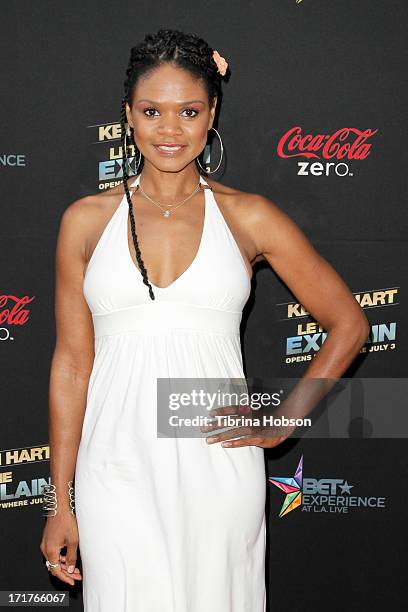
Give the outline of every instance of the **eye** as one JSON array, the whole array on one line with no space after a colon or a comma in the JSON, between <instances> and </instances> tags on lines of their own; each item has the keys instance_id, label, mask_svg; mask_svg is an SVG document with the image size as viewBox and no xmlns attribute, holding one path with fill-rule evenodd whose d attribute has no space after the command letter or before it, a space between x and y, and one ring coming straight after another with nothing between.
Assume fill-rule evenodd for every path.
<instances>
[{"instance_id":1,"label":"eye","mask_svg":"<svg viewBox=\"0 0 408 612\"><path fill-rule=\"evenodd\" d=\"M190 112L191 110L194 114L195 112L195 115L187 115L191 118L192 118L198 115L199 111L196 110L192 108L187 108L182 112L188 111Z\"/></svg>"},{"instance_id":2,"label":"eye","mask_svg":"<svg viewBox=\"0 0 408 612\"><path fill-rule=\"evenodd\" d=\"M145 110L144 108L143 114L144 112L145 116L149 117L153 117L154 115L149 114L145 114L149 111L154 111L157 109L153 108L146 108Z\"/></svg>"}]
</instances>

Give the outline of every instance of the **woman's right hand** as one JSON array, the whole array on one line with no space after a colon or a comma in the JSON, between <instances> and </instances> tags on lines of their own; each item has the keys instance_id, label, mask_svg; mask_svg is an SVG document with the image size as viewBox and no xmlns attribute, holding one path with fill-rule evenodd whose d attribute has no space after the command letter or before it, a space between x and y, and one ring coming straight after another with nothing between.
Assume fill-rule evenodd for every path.
<instances>
[{"instance_id":1,"label":"woman's right hand","mask_svg":"<svg viewBox=\"0 0 408 612\"><path fill-rule=\"evenodd\" d=\"M54 568L50 567L48 568L51 573L67 584L74 585L76 580L81 580L82 576L79 570L76 566L79 537L76 517L69 511L60 511L54 516L48 516L41 541L40 548L46 560L53 564L58 562L60 565ZM61 555L60 550L66 545L67 549L66 555ZM70 565L74 568L73 572L67 572Z\"/></svg>"}]
</instances>

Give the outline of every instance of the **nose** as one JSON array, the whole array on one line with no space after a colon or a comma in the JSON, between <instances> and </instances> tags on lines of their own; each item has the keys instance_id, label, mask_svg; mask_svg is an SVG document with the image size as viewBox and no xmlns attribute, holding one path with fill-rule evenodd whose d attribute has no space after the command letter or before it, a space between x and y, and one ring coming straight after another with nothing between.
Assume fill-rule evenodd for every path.
<instances>
[{"instance_id":1,"label":"nose","mask_svg":"<svg viewBox=\"0 0 408 612\"><path fill-rule=\"evenodd\" d=\"M177 114L170 113L172 114L163 114L160 122L158 128L158 133L161 134L169 134L167 135L179 134L182 132Z\"/></svg>"}]
</instances>

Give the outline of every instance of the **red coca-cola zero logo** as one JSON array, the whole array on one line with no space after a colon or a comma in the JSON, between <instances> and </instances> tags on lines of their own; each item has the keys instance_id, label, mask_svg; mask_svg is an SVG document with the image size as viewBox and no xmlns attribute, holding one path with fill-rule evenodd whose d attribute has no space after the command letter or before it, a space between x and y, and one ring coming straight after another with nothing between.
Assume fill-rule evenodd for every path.
<instances>
[{"instance_id":1,"label":"red coca-cola zero logo","mask_svg":"<svg viewBox=\"0 0 408 612\"><path fill-rule=\"evenodd\" d=\"M7 325L24 325L27 321L29 319L30 313L29 309L23 308L28 304L36 297L34 296L30 298L26 296L19 298L13 295L0 295L0 325L4 324ZM8 302L9 306L7 307Z\"/></svg>"},{"instance_id":2,"label":"red coca-cola zero logo","mask_svg":"<svg viewBox=\"0 0 408 612\"><path fill-rule=\"evenodd\" d=\"M367 129L363 131L353 128L342 128L338 130L331 135L320 134L314 135L310 134L302 135L302 130L300 126L296 126L289 129L281 138L278 144L277 149L278 155L283 158L300 157L323 159L332 159L363 160L370 154L371 150L372 144L367 142L369 138L378 132L378 130Z\"/></svg>"}]
</instances>

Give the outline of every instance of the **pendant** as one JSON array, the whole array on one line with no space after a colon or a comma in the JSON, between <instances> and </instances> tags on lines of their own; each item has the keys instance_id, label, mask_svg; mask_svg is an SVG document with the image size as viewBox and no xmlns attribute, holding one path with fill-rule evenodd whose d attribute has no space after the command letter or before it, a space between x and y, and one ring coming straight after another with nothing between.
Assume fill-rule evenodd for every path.
<instances>
[{"instance_id":1,"label":"pendant","mask_svg":"<svg viewBox=\"0 0 408 612\"><path fill-rule=\"evenodd\" d=\"M167 218L170 216L171 212L172 211L164 211L163 214L164 217Z\"/></svg>"}]
</instances>

